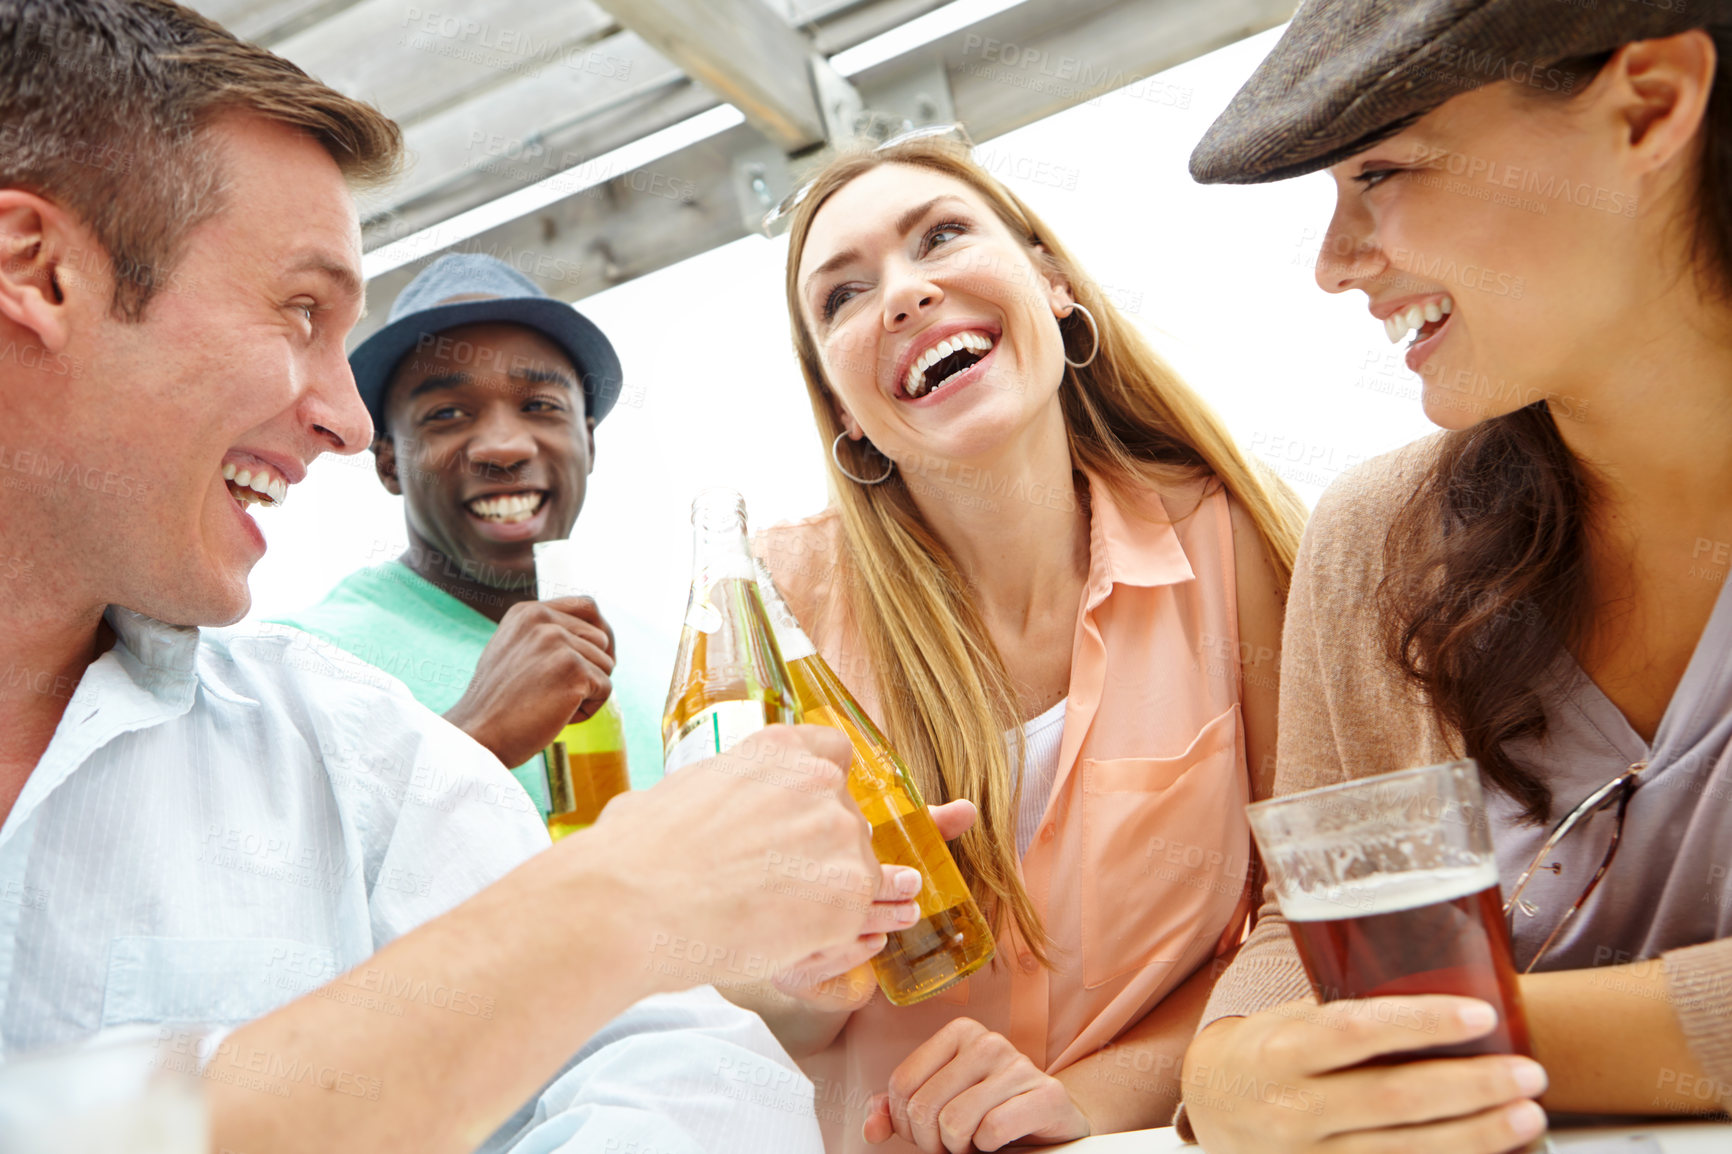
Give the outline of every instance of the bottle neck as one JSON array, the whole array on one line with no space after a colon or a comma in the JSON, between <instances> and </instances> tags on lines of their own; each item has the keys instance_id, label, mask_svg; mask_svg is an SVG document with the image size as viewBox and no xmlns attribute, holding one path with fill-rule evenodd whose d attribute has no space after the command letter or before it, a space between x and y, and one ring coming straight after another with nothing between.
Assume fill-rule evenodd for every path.
<instances>
[{"instance_id":1,"label":"bottle neck","mask_svg":"<svg viewBox=\"0 0 1732 1154\"><path fill-rule=\"evenodd\" d=\"M816 654L816 649L785 602L768 569L761 560L753 558L758 583L767 614L775 634L777 643L786 664Z\"/></svg>"},{"instance_id":2,"label":"bottle neck","mask_svg":"<svg viewBox=\"0 0 1732 1154\"><path fill-rule=\"evenodd\" d=\"M692 517L694 550L693 575L694 592L705 596L716 581L729 578L753 579L755 573L746 533L746 517L743 499L737 494L723 490L711 490L699 495L693 504Z\"/></svg>"},{"instance_id":3,"label":"bottle neck","mask_svg":"<svg viewBox=\"0 0 1732 1154\"><path fill-rule=\"evenodd\" d=\"M743 528L731 533L699 527L694 530L694 558L693 583L700 591L707 592L717 581L728 578L753 579L754 573L751 558Z\"/></svg>"}]
</instances>

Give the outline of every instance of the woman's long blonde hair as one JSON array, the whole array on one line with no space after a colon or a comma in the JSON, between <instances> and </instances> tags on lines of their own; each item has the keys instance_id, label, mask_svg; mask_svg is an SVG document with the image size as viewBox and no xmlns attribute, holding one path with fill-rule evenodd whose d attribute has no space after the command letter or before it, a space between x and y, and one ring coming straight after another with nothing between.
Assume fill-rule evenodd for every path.
<instances>
[{"instance_id":1,"label":"woman's long blonde hair","mask_svg":"<svg viewBox=\"0 0 1732 1154\"><path fill-rule=\"evenodd\" d=\"M1027 947L1048 965L1046 932L1022 882L1014 833L1016 808L1006 730L1020 734L1022 722L1014 686L969 593L969 582L925 523L898 470L883 484L862 485L843 475L830 460L830 483L844 534L844 555L837 560L879 688L885 729L931 803L967 797L978 805L981 820L959 840L957 862L974 895L998 926L1007 912ZM884 163L917 166L960 180L982 196L1014 236L1023 238L1037 269L1062 281L1096 319L1100 349L1086 368L1066 367L1059 393L1074 467L1090 470L1124 492L1214 476L1254 520L1284 593L1299 542L1305 511L1290 489L1241 452L1220 420L1124 319L1034 213L972 160L964 144L941 138L918 138L877 150L839 155L816 175L792 217L785 287L794 343L825 449L843 431L815 342L802 319L797 272L813 219L834 191ZM883 470L885 458L850 447L849 471L868 478ZM1077 337L1081 353L1089 347L1086 330Z\"/></svg>"}]
</instances>

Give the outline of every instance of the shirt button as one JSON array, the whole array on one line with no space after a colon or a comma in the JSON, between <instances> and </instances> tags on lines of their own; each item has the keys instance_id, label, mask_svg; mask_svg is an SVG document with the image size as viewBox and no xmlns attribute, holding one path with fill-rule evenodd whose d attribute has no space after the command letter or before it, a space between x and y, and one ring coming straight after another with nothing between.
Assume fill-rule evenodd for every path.
<instances>
[{"instance_id":1,"label":"shirt button","mask_svg":"<svg viewBox=\"0 0 1732 1154\"><path fill-rule=\"evenodd\" d=\"M1038 963L1034 956L1030 953L1025 953L1020 956L1020 967L1025 974L1033 974L1038 968Z\"/></svg>"},{"instance_id":2,"label":"shirt button","mask_svg":"<svg viewBox=\"0 0 1732 1154\"><path fill-rule=\"evenodd\" d=\"M1041 830L1039 837L1042 842L1049 842L1053 840L1055 833L1053 826L1049 825Z\"/></svg>"}]
</instances>

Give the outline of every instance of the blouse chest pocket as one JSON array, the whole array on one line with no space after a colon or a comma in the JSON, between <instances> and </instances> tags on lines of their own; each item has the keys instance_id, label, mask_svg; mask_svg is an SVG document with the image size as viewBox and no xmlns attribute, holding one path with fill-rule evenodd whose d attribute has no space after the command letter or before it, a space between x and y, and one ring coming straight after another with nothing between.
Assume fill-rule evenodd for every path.
<instances>
[{"instance_id":1,"label":"blouse chest pocket","mask_svg":"<svg viewBox=\"0 0 1732 1154\"><path fill-rule=\"evenodd\" d=\"M1171 962L1196 955L1200 945L1212 947L1238 906L1246 885L1250 838L1242 809L1249 795L1237 705L1206 724L1183 753L1170 757L1081 760L1083 855L1080 871L1083 984L1091 988L1155 962Z\"/></svg>"},{"instance_id":2,"label":"blouse chest pocket","mask_svg":"<svg viewBox=\"0 0 1732 1154\"><path fill-rule=\"evenodd\" d=\"M340 970L333 950L284 939L194 938L130 936L111 939L102 1017L103 1028L129 1023L186 1023L232 1025L252 1020L330 981Z\"/></svg>"}]
</instances>

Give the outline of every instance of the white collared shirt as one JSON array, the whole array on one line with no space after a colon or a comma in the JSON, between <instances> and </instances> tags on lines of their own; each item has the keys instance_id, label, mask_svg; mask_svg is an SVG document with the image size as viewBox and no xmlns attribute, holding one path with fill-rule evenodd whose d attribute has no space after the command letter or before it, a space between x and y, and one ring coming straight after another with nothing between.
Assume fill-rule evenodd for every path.
<instances>
[{"instance_id":1,"label":"white collared shirt","mask_svg":"<svg viewBox=\"0 0 1732 1154\"><path fill-rule=\"evenodd\" d=\"M397 936L456 905L550 844L533 804L510 773L484 748L415 701L398 681L296 630L269 626L242 632L173 627L111 606L117 644L90 666L67 705L58 729L0 830L0 1055L82 1042L129 1022L231 1029L348 973L337 989L387 1030L405 999L427 999L458 1012L491 1016L490 993L433 988L364 964L372 953ZM486 1148L541 1152L626 1138L644 1150L819 1150L810 1089L760 1022L707 990L647 999L605 1028ZM781 1101L765 1109L737 1090L745 1082L780 1086ZM807 1113L788 1108L804 1092Z\"/></svg>"}]
</instances>

